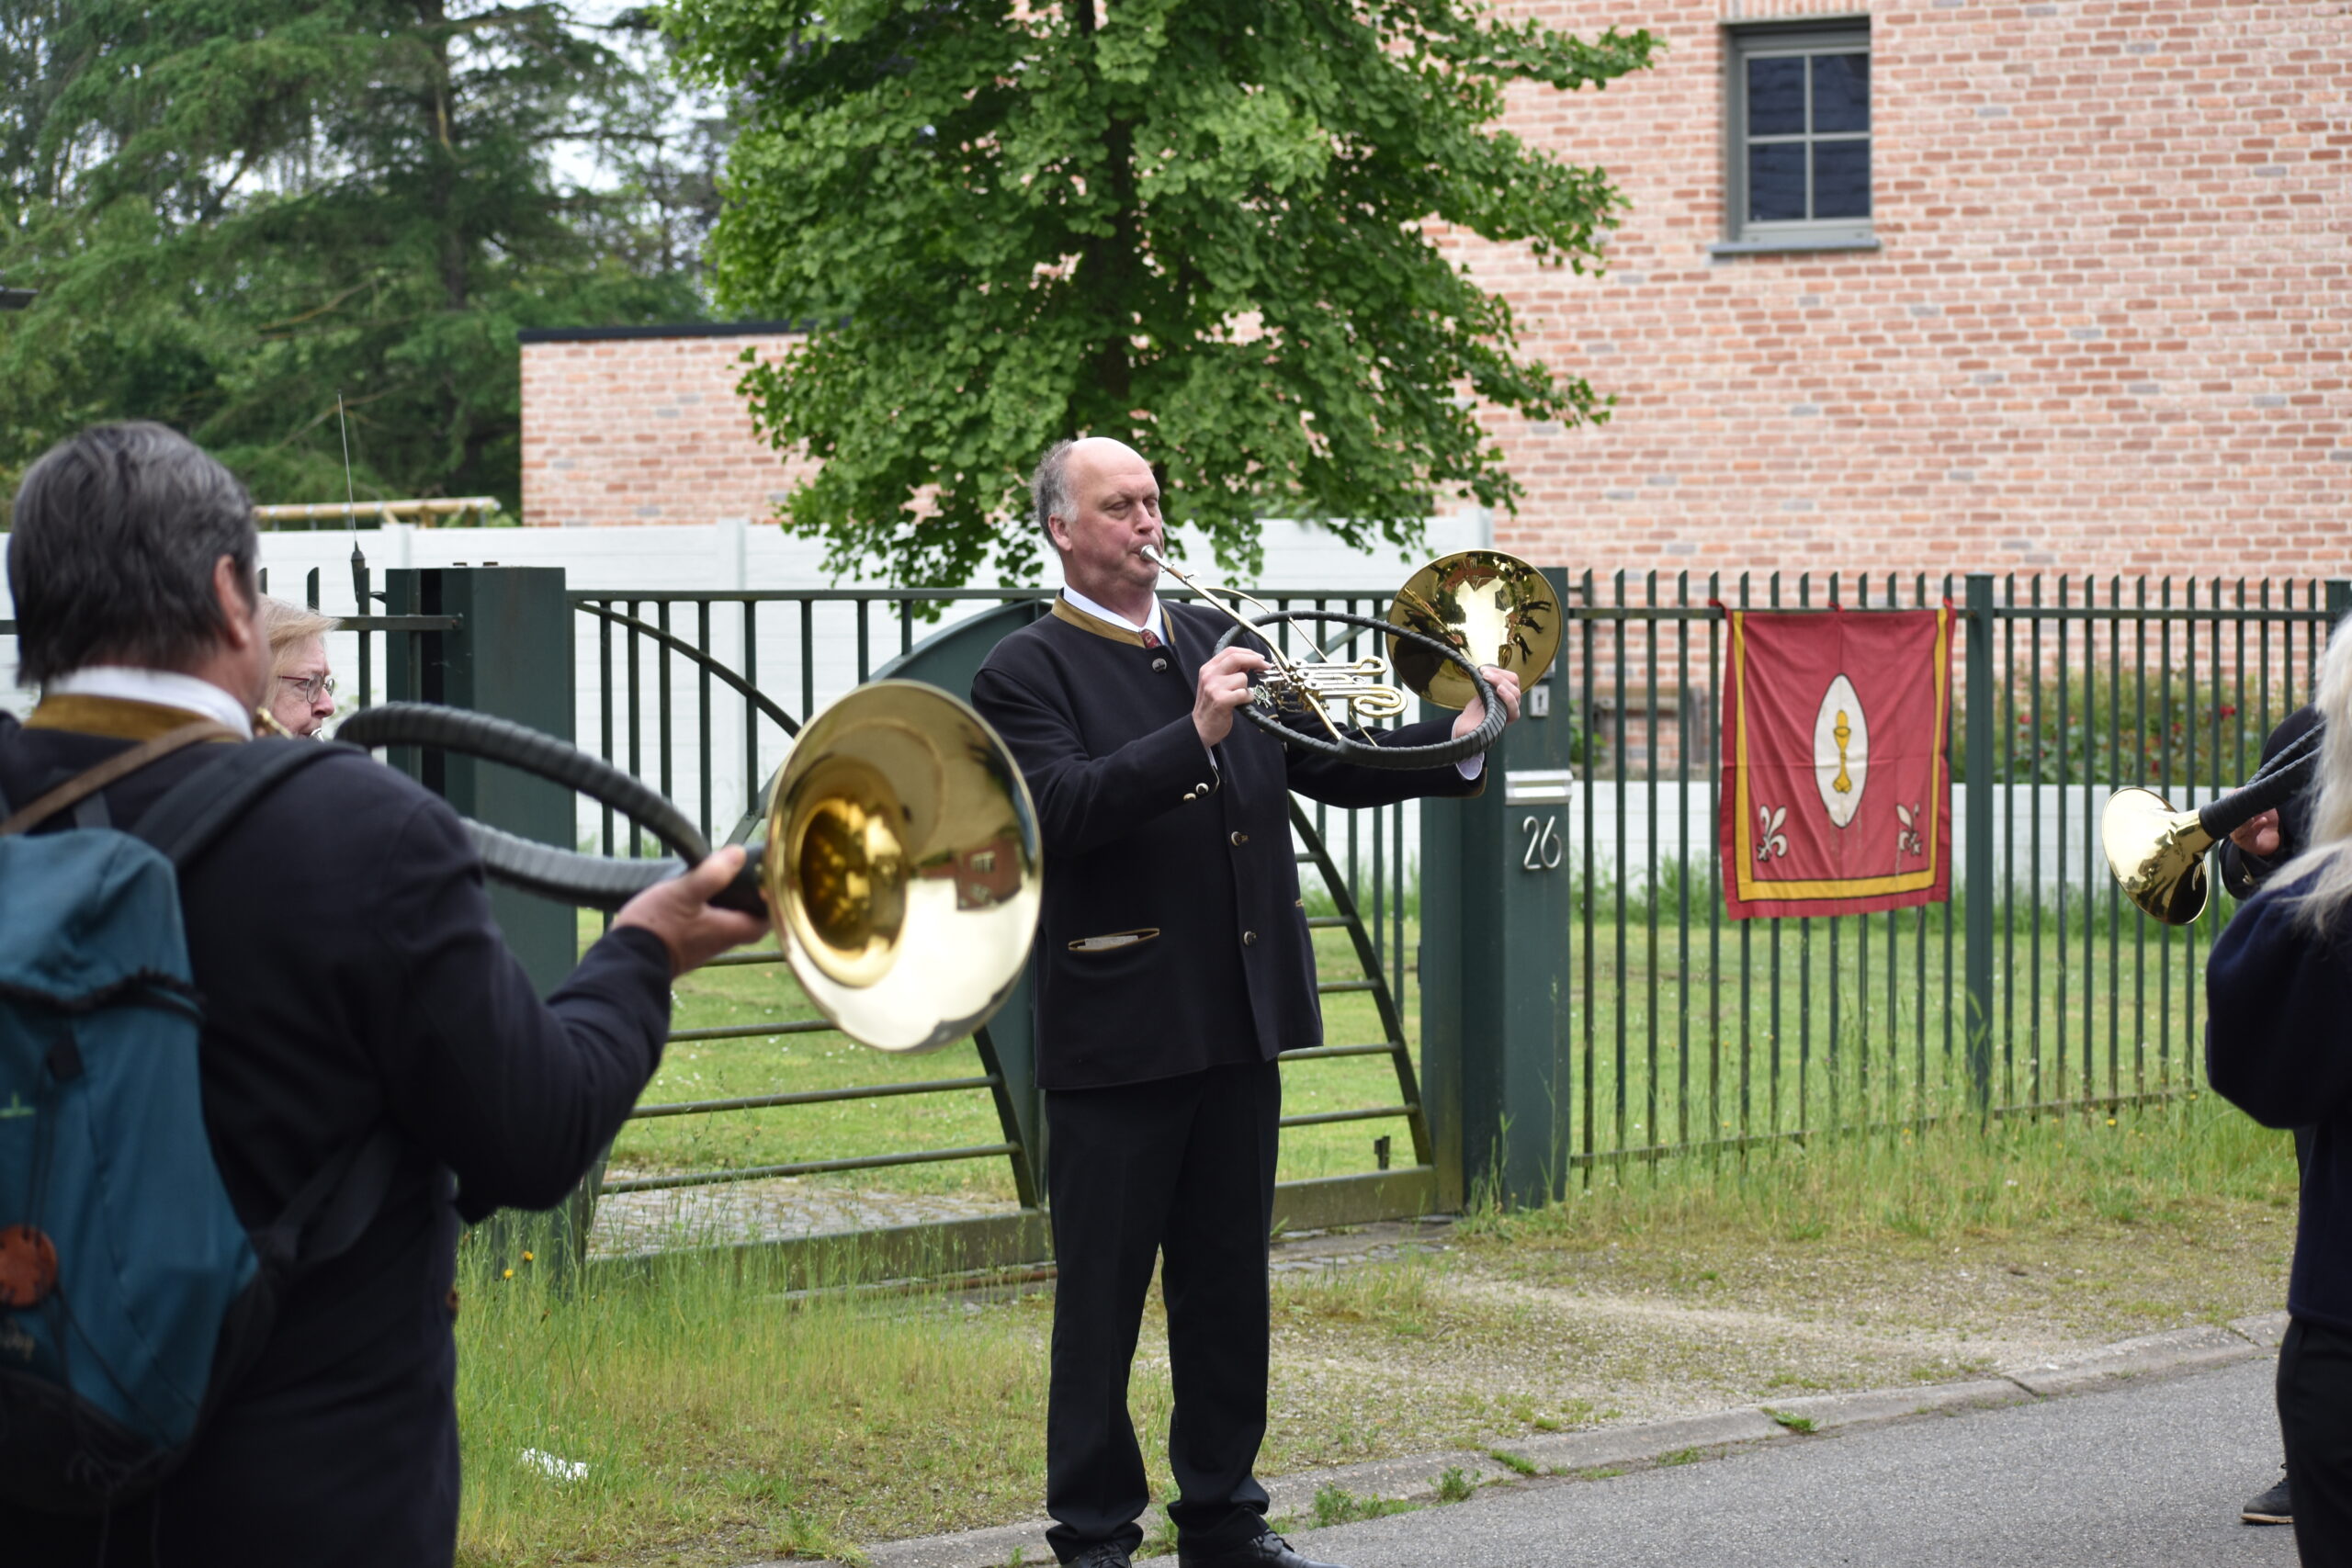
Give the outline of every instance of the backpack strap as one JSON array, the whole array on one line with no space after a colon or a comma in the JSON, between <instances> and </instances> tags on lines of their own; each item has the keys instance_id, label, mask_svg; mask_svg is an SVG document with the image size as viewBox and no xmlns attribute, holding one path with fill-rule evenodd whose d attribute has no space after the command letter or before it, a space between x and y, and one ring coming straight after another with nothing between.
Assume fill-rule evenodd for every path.
<instances>
[{"instance_id":1,"label":"backpack strap","mask_svg":"<svg viewBox=\"0 0 2352 1568\"><path fill-rule=\"evenodd\" d=\"M62 784L0 822L0 837L28 831L62 809L70 807L133 773L191 744L216 739L241 741L245 738L211 719L198 719L118 753ZM198 770L199 773L210 772L209 767Z\"/></svg>"},{"instance_id":2,"label":"backpack strap","mask_svg":"<svg viewBox=\"0 0 2352 1568\"><path fill-rule=\"evenodd\" d=\"M198 766L148 808L132 831L166 855L182 872L265 794L301 767L351 749L321 742L263 739L224 750L221 755Z\"/></svg>"},{"instance_id":3,"label":"backpack strap","mask_svg":"<svg viewBox=\"0 0 2352 1568\"><path fill-rule=\"evenodd\" d=\"M306 1267L337 1258L349 1249L379 1210L388 1192L403 1141L390 1124L379 1122L366 1138L345 1147L329 1159L292 1198L275 1222L254 1236L256 1251L279 1268Z\"/></svg>"}]
</instances>

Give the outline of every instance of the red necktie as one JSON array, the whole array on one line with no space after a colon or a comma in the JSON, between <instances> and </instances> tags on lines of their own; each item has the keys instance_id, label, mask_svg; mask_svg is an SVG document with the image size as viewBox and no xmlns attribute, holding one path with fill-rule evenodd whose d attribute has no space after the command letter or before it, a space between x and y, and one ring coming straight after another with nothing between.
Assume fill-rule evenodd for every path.
<instances>
[{"instance_id":1,"label":"red necktie","mask_svg":"<svg viewBox=\"0 0 2352 1568\"><path fill-rule=\"evenodd\" d=\"M1155 632L1148 628L1140 631L1142 645L1148 649L1156 649L1161 646L1161 640Z\"/></svg>"}]
</instances>

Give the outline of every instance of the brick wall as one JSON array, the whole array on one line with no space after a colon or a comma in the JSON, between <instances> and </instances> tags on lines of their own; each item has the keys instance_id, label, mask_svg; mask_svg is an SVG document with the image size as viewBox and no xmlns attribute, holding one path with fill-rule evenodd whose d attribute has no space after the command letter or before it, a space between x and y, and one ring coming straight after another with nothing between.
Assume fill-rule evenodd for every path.
<instances>
[{"instance_id":1,"label":"brick wall","mask_svg":"<svg viewBox=\"0 0 2352 1568\"><path fill-rule=\"evenodd\" d=\"M1519 308L1526 347L1618 398L1608 426L1563 430L1497 414L1490 421L1530 498L1495 528L1498 545L1542 559L1665 571L1879 570L2178 571L2340 576L2352 567L2352 395L2347 395L2346 211L2352 211L2352 6L2241 0L1881 0L1871 12L1876 252L1709 257L1724 231L1724 23L1861 11L1865 6L1741 0L1517 0L1504 8L1589 34L1612 22L1650 27L1671 45L1659 68L1596 94L1516 93L1510 128L1572 159L1606 165L1634 203L1601 279L1580 278L1474 242L1448 242Z\"/></svg>"},{"instance_id":2,"label":"brick wall","mask_svg":"<svg viewBox=\"0 0 2352 1568\"><path fill-rule=\"evenodd\" d=\"M1516 93L1509 128L1611 173L1634 203L1601 278L1582 278L1463 238L1445 241L1517 305L1528 350L1617 397L1608 426L1562 430L1498 414L1490 422L1530 497L1495 525L1497 544L1547 562L1668 574L1813 570L2174 572L2320 576L2352 573L2352 410L2346 213L2352 213L2352 6L2344 0L1508 0L1505 9L1589 34L1612 22L1650 27L1671 45L1659 68L1599 94ZM781 354L788 339L775 336L532 343L524 347L525 516L532 523L607 523L767 515L786 470L756 443L732 386L741 348ZM1868 9L1871 30L1875 252L1710 257L1723 226L1724 24Z\"/></svg>"},{"instance_id":3,"label":"brick wall","mask_svg":"<svg viewBox=\"0 0 2352 1568\"><path fill-rule=\"evenodd\" d=\"M754 436L747 409L734 390L746 348L770 363L788 354L796 338L780 328L664 336L622 331L526 334L521 348L523 517L531 525L599 525L711 522L724 517L767 518L790 480L792 469Z\"/></svg>"}]
</instances>

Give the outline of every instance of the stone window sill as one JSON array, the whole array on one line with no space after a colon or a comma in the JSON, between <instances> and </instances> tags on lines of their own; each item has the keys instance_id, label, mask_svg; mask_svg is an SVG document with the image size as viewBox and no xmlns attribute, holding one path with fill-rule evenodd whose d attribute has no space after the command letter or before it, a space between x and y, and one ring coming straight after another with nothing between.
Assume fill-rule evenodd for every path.
<instances>
[{"instance_id":1,"label":"stone window sill","mask_svg":"<svg viewBox=\"0 0 2352 1568\"><path fill-rule=\"evenodd\" d=\"M1842 235L1838 236L1797 236L1723 242L1708 245L1707 252L1711 259L1764 254L1833 252L1874 252L1881 248L1879 239L1869 235Z\"/></svg>"}]
</instances>

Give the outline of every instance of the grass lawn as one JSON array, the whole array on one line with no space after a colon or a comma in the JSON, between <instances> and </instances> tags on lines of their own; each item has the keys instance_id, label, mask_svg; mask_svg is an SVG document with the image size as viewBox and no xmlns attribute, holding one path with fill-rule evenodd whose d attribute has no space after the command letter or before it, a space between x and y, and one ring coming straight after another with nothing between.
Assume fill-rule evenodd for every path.
<instances>
[{"instance_id":1,"label":"grass lawn","mask_svg":"<svg viewBox=\"0 0 2352 1568\"><path fill-rule=\"evenodd\" d=\"M990 1095L982 1089L640 1120L627 1123L613 1147L613 1167L645 1174L730 1168L910 1150L993 1145L1003 1138ZM968 1041L924 1056L891 1056L865 1048L836 1032L673 1043L642 1102L655 1104L982 1076L978 1052ZM777 1023L817 1017L785 965L773 964L707 968L678 981L673 1027L681 1030ZM1401 1103L1395 1068L1386 1056L1294 1063L1284 1073L1285 1110L1301 1113ZM1282 1180L1374 1169L1373 1140L1391 1134L1398 1163L1409 1163L1410 1134L1400 1118L1293 1130L1283 1142ZM960 1193L1013 1201L1013 1183L1005 1160L989 1158L845 1173L809 1179L867 1190ZM1331 1043L1361 1043L1383 1037L1370 996L1342 992L1324 998L1326 1038ZM1326 976L1353 978L1360 973L1343 931L1316 932L1318 964ZM1408 1018L1408 1039L1418 1043L1418 1016Z\"/></svg>"},{"instance_id":2,"label":"grass lawn","mask_svg":"<svg viewBox=\"0 0 2352 1568\"><path fill-rule=\"evenodd\" d=\"M1951 1112L1970 1104L1960 954L1947 956L1942 909L1810 922L1756 922L1714 932L1701 919L1684 946L1669 903L1653 930L1644 907L1566 931L1570 969L1557 1028L1566 1087L1558 1106L1565 1147L1605 1151L1810 1130ZM2132 921L2119 938L2074 921L2063 933L2048 913L2001 926L1990 1054L1996 1106L2165 1091L2198 1082L2199 942ZM684 1172L996 1143L1003 1136L985 1089L631 1122L616 1140L612 1164L633 1173ZM673 1043L645 1100L658 1103L981 1076L977 1052L968 1043L921 1058L886 1056L830 1032ZM809 1020L815 1016L784 965L707 968L678 982L674 1024L681 1030ZM1391 1062L1375 1055L1293 1064L1284 1069L1285 1110L1295 1114L1395 1104L1401 1100ZM1373 1170L1373 1141L1386 1134L1400 1162L1410 1144L1400 1118L1295 1129L1283 1141L1282 1180ZM960 1194L1011 1202L1014 1190L1005 1161L994 1157L808 1179L867 1190ZM1382 1032L1369 996L1344 992L1323 998L1328 1043L1374 1042ZM1351 980L1361 973L1344 932L1324 930L1314 938L1323 977ZM1416 976L1408 975L1404 1025L1418 1053L1420 1008ZM1408 955L1419 938L1417 919L1405 931Z\"/></svg>"}]
</instances>

